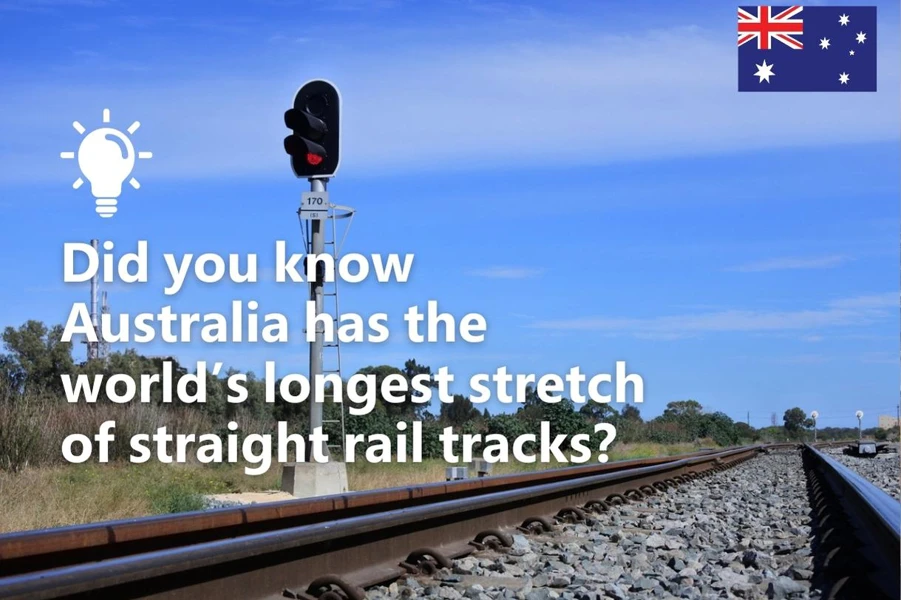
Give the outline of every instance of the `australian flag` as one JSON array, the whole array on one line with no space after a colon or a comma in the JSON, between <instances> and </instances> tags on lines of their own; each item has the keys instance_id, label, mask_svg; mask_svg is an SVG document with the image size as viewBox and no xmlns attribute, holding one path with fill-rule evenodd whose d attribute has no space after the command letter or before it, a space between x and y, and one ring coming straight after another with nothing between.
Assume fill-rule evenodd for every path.
<instances>
[{"instance_id":1,"label":"australian flag","mask_svg":"<svg viewBox=\"0 0 901 600\"><path fill-rule=\"evenodd\" d=\"M810 91L876 91L876 6L841 7L837 6L752 6L738 8L738 91L782 91L787 92Z\"/></svg>"}]
</instances>

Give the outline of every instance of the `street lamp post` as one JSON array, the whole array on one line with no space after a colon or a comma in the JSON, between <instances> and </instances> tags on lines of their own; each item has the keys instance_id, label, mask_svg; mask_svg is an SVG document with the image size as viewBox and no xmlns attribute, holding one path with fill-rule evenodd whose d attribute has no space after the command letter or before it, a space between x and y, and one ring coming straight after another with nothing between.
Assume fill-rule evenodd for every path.
<instances>
[{"instance_id":1,"label":"street lamp post","mask_svg":"<svg viewBox=\"0 0 901 600\"><path fill-rule=\"evenodd\" d=\"M855 414L858 420L858 425L859 433L858 440L862 439L862 418L864 415L863 411L858 410Z\"/></svg>"},{"instance_id":2,"label":"street lamp post","mask_svg":"<svg viewBox=\"0 0 901 600\"><path fill-rule=\"evenodd\" d=\"M814 426L814 441L816 444L817 438L817 427L818 411L812 411L811 414L811 419L813 420Z\"/></svg>"}]
</instances>

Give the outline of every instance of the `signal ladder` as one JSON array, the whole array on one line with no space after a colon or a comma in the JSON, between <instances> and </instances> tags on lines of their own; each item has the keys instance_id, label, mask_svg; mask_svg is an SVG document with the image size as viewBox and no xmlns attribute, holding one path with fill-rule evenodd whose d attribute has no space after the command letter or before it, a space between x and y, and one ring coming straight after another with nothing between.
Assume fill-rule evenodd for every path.
<instances>
[{"instance_id":1,"label":"signal ladder","mask_svg":"<svg viewBox=\"0 0 901 600\"><path fill-rule=\"evenodd\" d=\"M340 343L337 334L337 326L341 315L339 305L338 280L337 273L332 282L323 281L323 314L330 314L334 324L335 340L323 342L322 375L337 374L343 382ZM332 254L336 266L356 210L351 208L330 203L326 217L327 223L324 228L325 239L324 243L326 250ZM326 419L323 414L323 430L329 434L329 439L334 440L335 429L340 429L339 443L328 443L329 455L344 458L345 424L345 409L343 401L339 406L339 418ZM310 231L310 221L303 218L299 209L298 214L307 254L312 254L312 241ZM334 391L325 393L323 412L328 405L333 405ZM338 220L348 219L339 244L338 242Z\"/></svg>"}]
</instances>

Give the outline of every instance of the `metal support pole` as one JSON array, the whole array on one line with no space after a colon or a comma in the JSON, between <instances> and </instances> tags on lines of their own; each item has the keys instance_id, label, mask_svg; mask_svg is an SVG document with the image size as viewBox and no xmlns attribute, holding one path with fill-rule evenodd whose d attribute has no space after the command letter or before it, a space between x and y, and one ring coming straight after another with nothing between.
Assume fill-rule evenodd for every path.
<instances>
[{"instance_id":1,"label":"metal support pole","mask_svg":"<svg viewBox=\"0 0 901 600\"><path fill-rule=\"evenodd\" d=\"M315 333L314 341L310 342L309 367L309 374L311 390L315 395L315 384L316 376L322 374L323 359L324 327L317 323ZM312 220L308 254L319 255L324 254L325 244L325 220ZM315 303L315 313L317 317L323 313L323 282L316 277L311 277L315 269L307 274L310 285L310 300ZM323 399L312 395L310 406L310 432L323 427ZM311 192L325 192L327 180L317 179L310 179L311 187ZM326 446L320 449L323 456L327 456L328 450ZM307 445L312 451L312 444Z\"/></svg>"},{"instance_id":2,"label":"metal support pole","mask_svg":"<svg viewBox=\"0 0 901 600\"><path fill-rule=\"evenodd\" d=\"M98 303L98 292L99 270L91 279L90 285L91 307L90 318L95 335L99 339L100 330L98 324L97 301ZM91 342L89 341L87 345L87 356L88 360L98 359L99 355L98 349L99 347L99 342ZM99 240L93 238L91 245L96 255L98 250Z\"/></svg>"}]
</instances>

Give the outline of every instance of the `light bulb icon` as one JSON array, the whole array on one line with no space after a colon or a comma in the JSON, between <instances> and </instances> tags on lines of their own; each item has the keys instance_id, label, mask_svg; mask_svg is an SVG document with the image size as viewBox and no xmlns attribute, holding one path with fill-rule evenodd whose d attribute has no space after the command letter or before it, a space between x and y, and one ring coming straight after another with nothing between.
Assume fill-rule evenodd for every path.
<instances>
[{"instance_id":1,"label":"light bulb icon","mask_svg":"<svg viewBox=\"0 0 901 600\"><path fill-rule=\"evenodd\" d=\"M105 126L95 129L85 136L76 152L60 152L62 159L76 159L83 175L91 184L92 194L95 198L95 209L98 215L105 218L112 217L117 211L118 198L121 194L123 184L132 172L136 159L152 159L152 152L136 152L133 144L126 134L114 128ZM78 133L84 135L86 129L76 120L72 126ZM132 135L141 125L136 120L126 131ZM103 123L108 124L110 120L110 109L103 109ZM140 189L140 183L132 176L128 181L134 189ZM73 184L73 189L79 189L85 182L80 176Z\"/></svg>"}]
</instances>

